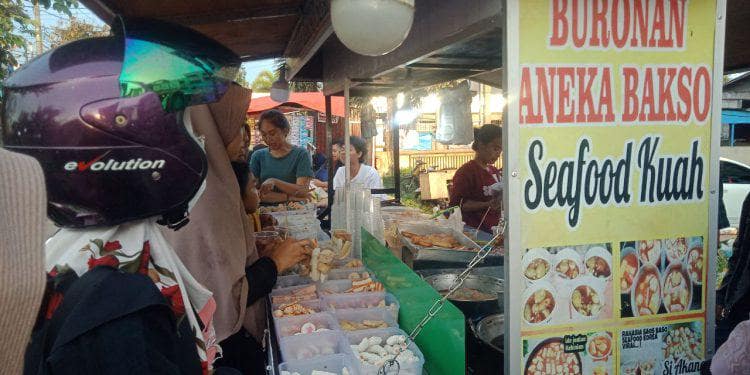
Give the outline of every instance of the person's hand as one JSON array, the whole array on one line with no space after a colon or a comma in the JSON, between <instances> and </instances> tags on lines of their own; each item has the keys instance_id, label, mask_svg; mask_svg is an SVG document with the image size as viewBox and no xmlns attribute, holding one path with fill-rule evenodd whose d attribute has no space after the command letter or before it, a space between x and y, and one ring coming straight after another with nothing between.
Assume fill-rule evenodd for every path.
<instances>
[{"instance_id":1,"label":"person's hand","mask_svg":"<svg viewBox=\"0 0 750 375\"><path fill-rule=\"evenodd\" d=\"M276 179L274 178L269 178L261 184L259 191L261 195L271 192L275 189L276 183Z\"/></svg>"},{"instance_id":2,"label":"person's hand","mask_svg":"<svg viewBox=\"0 0 750 375\"><path fill-rule=\"evenodd\" d=\"M313 197L311 193L315 191L315 189L306 189L302 188L297 190L293 194L289 196L289 200L296 201L301 201L308 202L312 201Z\"/></svg>"},{"instance_id":3,"label":"person's hand","mask_svg":"<svg viewBox=\"0 0 750 375\"><path fill-rule=\"evenodd\" d=\"M312 254L312 244L310 240L301 240L287 239L274 247L268 257L272 259L276 265L278 273L282 273L296 265Z\"/></svg>"}]
</instances>

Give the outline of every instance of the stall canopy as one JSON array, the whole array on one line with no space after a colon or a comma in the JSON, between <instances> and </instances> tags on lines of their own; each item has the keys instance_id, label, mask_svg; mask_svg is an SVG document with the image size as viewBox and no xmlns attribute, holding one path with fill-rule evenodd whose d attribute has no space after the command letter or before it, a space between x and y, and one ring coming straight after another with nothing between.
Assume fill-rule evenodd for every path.
<instances>
[{"instance_id":1,"label":"stall canopy","mask_svg":"<svg viewBox=\"0 0 750 375\"><path fill-rule=\"evenodd\" d=\"M288 101L281 103L274 101L270 96L257 98L253 99L248 109L248 114L252 116L257 115L267 110L280 107L286 107L300 108L312 110L322 113L326 113L325 106L325 96L320 92L302 92L298 93L291 93ZM345 98L334 95L331 99L331 112L333 116L343 117L345 114Z\"/></svg>"},{"instance_id":2,"label":"stall canopy","mask_svg":"<svg viewBox=\"0 0 750 375\"><path fill-rule=\"evenodd\" d=\"M226 0L215 2L192 0L82 0L80 1L106 22L111 21L116 13L130 16L155 18L182 24L205 34L230 48L247 61L276 57L285 57L289 65L287 79L324 82L326 94L342 92L341 80L345 77L352 78L352 95L368 95L400 90L406 85L411 87L427 85L459 78L477 77L480 82L501 86L501 37L504 14L502 0L417 0L415 19L410 35L403 45L388 55L374 58L359 56L345 49L333 32L330 19L328 0ZM750 21L750 1L728 0L725 52L725 71L736 71L750 68L750 50L747 45L745 28Z\"/></svg>"},{"instance_id":3,"label":"stall canopy","mask_svg":"<svg viewBox=\"0 0 750 375\"><path fill-rule=\"evenodd\" d=\"M750 124L750 112L741 110L722 109L722 124Z\"/></svg>"}]
</instances>

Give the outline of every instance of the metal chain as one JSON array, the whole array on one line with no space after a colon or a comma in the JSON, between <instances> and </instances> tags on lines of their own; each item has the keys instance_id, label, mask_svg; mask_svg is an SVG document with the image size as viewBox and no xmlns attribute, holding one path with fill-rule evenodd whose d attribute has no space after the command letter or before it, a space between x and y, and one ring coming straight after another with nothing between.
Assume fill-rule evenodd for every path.
<instances>
[{"instance_id":1,"label":"metal chain","mask_svg":"<svg viewBox=\"0 0 750 375\"><path fill-rule=\"evenodd\" d=\"M398 351L393 359L386 360L384 364L378 369L378 375L386 375L395 368L395 374L398 374L400 370L400 365L395 358L412 342L413 342L423 329L440 311L450 296L458 290L477 265L483 262L486 257L491 253L497 240L504 235L506 228L506 222L503 222L501 231L497 234L484 246L480 249L472 260L468 263L467 267L459 276L455 278L447 293L441 298L435 301L432 306L428 309L427 313L419 323L415 327L406 339L402 350Z\"/></svg>"}]
</instances>

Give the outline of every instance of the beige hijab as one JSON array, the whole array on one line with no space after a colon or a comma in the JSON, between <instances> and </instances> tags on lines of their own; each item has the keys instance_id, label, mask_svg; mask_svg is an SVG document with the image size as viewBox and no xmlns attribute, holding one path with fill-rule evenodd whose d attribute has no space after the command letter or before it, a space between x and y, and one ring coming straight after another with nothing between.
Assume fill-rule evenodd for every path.
<instances>
[{"instance_id":1,"label":"beige hijab","mask_svg":"<svg viewBox=\"0 0 750 375\"><path fill-rule=\"evenodd\" d=\"M265 306L262 300L246 309L248 285L245 275L245 266L259 259L252 240L253 231L245 214L238 185L225 148L238 133L243 125L252 92L237 85L232 85L218 103L189 107L189 114L196 135L204 138L208 164L208 174L206 180L206 190L191 211L189 224L176 232L164 228L164 234L191 273L198 281L214 293L217 309L214 318L216 338L220 342L238 331L246 321L245 327L260 342L265 326Z\"/></svg>"},{"instance_id":2,"label":"beige hijab","mask_svg":"<svg viewBox=\"0 0 750 375\"><path fill-rule=\"evenodd\" d=\"M44 228L46 216L46 193L43 173L38 163L32 158L0 149L0 229L0 303L0 334L3 338L0 342L0 362L2 366L0 373L22 374L24 355L42 298L45 286L44 265Z\"/></svg>"}]
</instances>

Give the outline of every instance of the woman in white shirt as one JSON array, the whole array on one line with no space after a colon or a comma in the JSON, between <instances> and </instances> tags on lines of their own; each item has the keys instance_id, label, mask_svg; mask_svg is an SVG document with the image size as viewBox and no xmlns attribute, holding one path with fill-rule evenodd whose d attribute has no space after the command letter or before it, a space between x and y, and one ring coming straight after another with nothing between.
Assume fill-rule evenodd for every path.
<instances>
[{"instance_id":1,"label":"woman in white shirt","mask_svg":"<svg viewBox=\"0 0 750 375\"><path fill-rule=\"evenodd\" d=\"M367 154L367 147L363 138L352 136L350 139L350 168L351 184L357 183L368 189L382 189L383 185L382 180L376 169L368 165L364 164L365 158ZM346 182L345 168L339 168L336 172L333 181L334 190L338 191L344 187ZM344 161L343 157L345 150L342 150L340 158ZM376 195L382 199L386 199L384 195Z\"/></svg>"}]
</instances>

